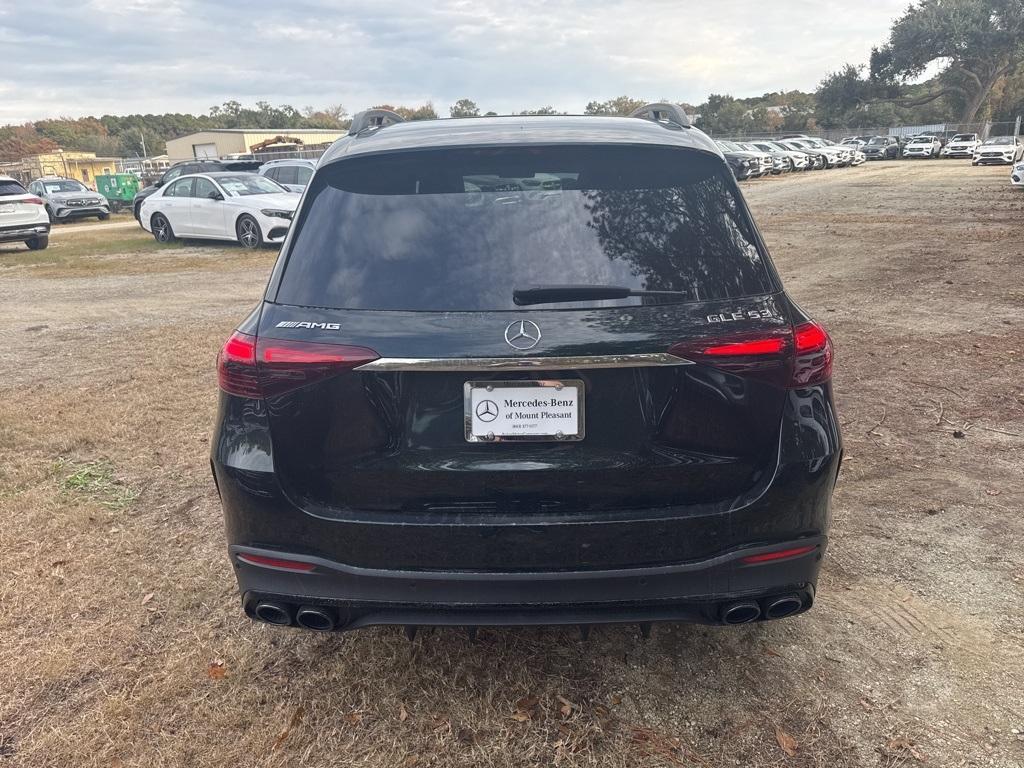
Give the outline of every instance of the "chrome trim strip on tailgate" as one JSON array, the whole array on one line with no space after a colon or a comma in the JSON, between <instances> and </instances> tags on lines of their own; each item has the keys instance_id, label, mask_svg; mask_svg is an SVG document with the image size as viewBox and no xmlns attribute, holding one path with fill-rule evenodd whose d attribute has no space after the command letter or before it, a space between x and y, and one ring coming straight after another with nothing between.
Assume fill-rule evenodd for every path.
<instances>
[{"instance_id":1,"label":"chrome trim strip on tailgate","mask_svg":"<svg viewBox=\"0 0 1024 768\"><path fill-rule=\"evenodd\" d=\"M358 366L353 370L374 372L389 371L436 371L440 372L479 371L536 370L595 369L608 368L658 367L692 365L692 361L666 353L549 357L496 358L383 358Z\"/></svg>"}]
</instances>

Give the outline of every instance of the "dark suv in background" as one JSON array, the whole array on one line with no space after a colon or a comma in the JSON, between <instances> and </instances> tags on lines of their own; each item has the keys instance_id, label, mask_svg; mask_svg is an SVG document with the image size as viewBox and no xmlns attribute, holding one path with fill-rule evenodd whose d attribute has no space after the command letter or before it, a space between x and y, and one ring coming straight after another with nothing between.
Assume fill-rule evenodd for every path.
<instances>
[{"instance_id":1,"label":"dark suv in background","mask_svg":"<svg viewBox=\"0 0 1024 768\"><path fill-rule=\"evenodd\" d=\"M865 155L867 160L883 160L898 159L901 155L901 145L898 137L892 136L876 136L869 139L865 145L861 148Z\"/></svg>"},{"instance_id":2,"label":"dark suv in background","mask_svg":"<svg viewBox=\"0 0 1024 768\"><path fill-rule=\"evenodd\" d=\"M139 190L133 198L133 214L139 222L141 203L158 189L182 175L222 171L255 171L262 165L261 161L249 160L237 160L198 159L179 162L173 165L165 171L156 182Z\"/></svg>"},{"instance_id":3,"label":"dark suv in background","mask_svg":"<svg viewBox=\"0 0 1024 768\"><path fill-rule=\"evenodd\" d=\"M375 624L459 626L674 621L733 624L789 616L810 608L827 540L831 497L840 462L841 440L831 390L832 348L828 335L787 296L722 152L672 104L642 107L634 117L498 117L409 122L381 109L355 116L349 135L331 146L313 175L261 302L228 339L219 357L220 405L211 456L244 611L256 620L317 630L350 629Z\"/></svg>"}]
</instances>

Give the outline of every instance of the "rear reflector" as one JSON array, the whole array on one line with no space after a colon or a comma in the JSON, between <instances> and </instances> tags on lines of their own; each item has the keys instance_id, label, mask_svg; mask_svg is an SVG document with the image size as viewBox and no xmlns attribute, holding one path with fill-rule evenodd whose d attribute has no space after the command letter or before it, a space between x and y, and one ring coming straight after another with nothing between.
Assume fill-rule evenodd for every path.
<instances>
[{"instance_id":1,"label":"rear reflector","mask_svg":"<svg viewBox=\"0 0 1024 768\"><path fill-rule=\"evenodd\" d=\"M314 564L280 558L269 557L255 554L244 553L237 555L237 559L242 562L253 565L277 568L301 572L310 572L316 567Z\"/></svg>"},{"instance_id":2,"label":"rear reflector","mask_svg":"<svg viewBox=\"0 0 1024 768\"><path fill-rule=\"evenodd\" d=\"M257 399L278 395L378 359L379 355L371 349L361 347L259 338L236 331L228 340L218 356L218 376L220 388L226 392L243 397Z\"/></svg>"},{"instance_id":3,"label":"rear reflector","mask_svg":"<svg viewBox=\"0 0 1024 768\"><path fill-rule=\"evenodd\" d=\"M747 564L754 564L781 560L796 557L807 554L817 549L817 545L810 545L754 555L744 556L740 561Z\"/></svg>"}]
</instances>

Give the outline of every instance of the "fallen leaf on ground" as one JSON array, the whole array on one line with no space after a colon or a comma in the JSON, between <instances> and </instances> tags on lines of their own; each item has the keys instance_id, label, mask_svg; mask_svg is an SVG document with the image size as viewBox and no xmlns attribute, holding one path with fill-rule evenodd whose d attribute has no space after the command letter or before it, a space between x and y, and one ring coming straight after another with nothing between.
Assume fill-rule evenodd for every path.
<instances>
[{"instance_id":1,"label":"fallen leaf on ground","mask_svg":"<svg viewBox=\"0 0 1024 768\"><path fill-rule=\"evenodd\" d=\"M775 734L778 745L789 757L796 757L798 746L796 739L780 727L776 725L775 730Z\"/></svg>"},{"instance_id":2,"label":"fallen leaf on ground","mask_svg":"<svg viewBox=\"0 0 1024 768\"><path fill-rule=\"evenodd\" d=\"M521 722L533 719L534 711L540 700L534 696L528 696L520 699L515 703L516 711L511 715L512 719Z\"/></svg>"},{"instance_id":3,"label":"fallen leaf on ground","mask_svg":"<svg viewBox=\"0 0 1024 768\"><path fill-rule=\"evenodd\" d=\"M225 678L227 671L225 661L218 659L209 662L207 669L207 674L210 679L217 680Z\"/></svg>"},{"instance_id":4,"label":"fallen leaf on ground","mask_svg":"<svg viewBox=\"0 0 1024 768\"><path fill-rule=\"evenodd\" d=\"M400 722L404 722L408 719L409 715L404 703L400 704L399 717Z\"/></svg>"},{"instance_id":5,"label":"fallen leaf on ground","mask_svg":"<svg viewBox=\"0 0 1024 768\"><path fill-rule=\"evenodd\" d=\"M151 601L154 597L154 593L151 592L145 595L141 601L141 605L145 605Z\"/></svg>"},{"instance_id":6,"label":"fallen leaf on ground","mask_svg":"<svg viewBox=\"0 0 1024 768\"><path fill-rule=\"evenodd\" d=\"M276 750L288 737L294 728L296 728L300 722L304 713L304 708L300 705L294 711L287 725L276 738L272 749Z\"/></svg>"},{"instance_id":7,"label":"fallen leaf on ground","mask_svg":"<svg viewBox=\"0 0 1024 768\"><path fill-rule=\"evenodd\" d=\"M890 740L887 745L890 750L897 751L904 751L909 752L912 757L919 762L926 762L926 757L919 751L911 740L905 737L899 737Z\"/></svg>"},{"instance_id":8,"label":"fallen leaf on ground","mask_svg":"<svg viewBox=\"0 0 1024 768\"><path fill-rule=\"evenodd\" d=\"M563 718L568 718L575 707L575 705L564 697L560 695L556 696L556 698L560 703L559 711Z\"/></svg>"},{"instance_id":9,"label":"fallen leaf on ground","mask_svg":"<svg viewBox=\"0 0 1024 768\"><path fill-rule=\"evenodd\" d=\"M362 722L363 716L360 712L350 712L343 715L343 719L350 724L358 724Z\"/></svg>"}]
</instances>

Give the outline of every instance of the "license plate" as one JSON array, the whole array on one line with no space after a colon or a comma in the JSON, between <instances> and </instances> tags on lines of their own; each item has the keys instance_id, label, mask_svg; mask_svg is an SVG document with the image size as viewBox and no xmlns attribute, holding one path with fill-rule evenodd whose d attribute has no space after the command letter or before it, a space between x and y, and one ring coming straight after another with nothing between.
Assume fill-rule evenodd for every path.
<instances>
[{"instance_id":1,"label":"license plate","mask_svg":"<svg viewBox=\"0 0 1024 768\"><path fill-rule=\"evenodd\" d=\"M0 213L13 213L17 207L11 203L6 205L0 205Z\"/></svg>"},{"instance_id":2,"label":"license plate","mask_svg":"<svg viewBox=\"0 0 1024 768\"><path fill-rule=\"evenodd\" d=\"M547 441L578 441L583 439L585 434L584 386L582 380L536 380L538 381L466 382L464 388L465 420L465 439L471 442Z\"/></svg>"}]
</instances>

